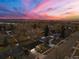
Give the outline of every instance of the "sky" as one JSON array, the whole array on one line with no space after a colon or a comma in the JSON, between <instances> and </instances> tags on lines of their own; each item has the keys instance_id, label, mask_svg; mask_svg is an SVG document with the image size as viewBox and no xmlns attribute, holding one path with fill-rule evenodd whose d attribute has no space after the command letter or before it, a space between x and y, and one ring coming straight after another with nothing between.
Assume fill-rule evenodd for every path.
<instances>
[{"instance_id":1,"label":"sky","mask_svg":"<svg viewBox=\"0 0 79 59\"><path fill-rule=\"evenodd\" d=\"M79 0L0 0L0 19L31 19L46 20L55 20L58 19L56 20L65 19L79 19Z\"/></svg>"}]
</instances>

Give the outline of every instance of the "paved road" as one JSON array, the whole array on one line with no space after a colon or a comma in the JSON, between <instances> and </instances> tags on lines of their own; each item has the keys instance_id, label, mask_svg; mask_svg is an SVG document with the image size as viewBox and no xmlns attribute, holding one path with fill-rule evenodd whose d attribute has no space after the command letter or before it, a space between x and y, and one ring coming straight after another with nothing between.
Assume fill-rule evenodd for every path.
<instances>
[{"instance_id":1,"label":"paved road","mask_svg":"<svg viewBox=\"0 0 79 59\"><path fill-rule=\"evenodd\" d=\"M52 51L48 53L46 57L44 58L47 59L64 59L65 56L71 56L71 55L73 51L73 47L75 46L77 40L78 42L79 38L79 32L76 32L70 35L70 36L66 38L64 42L59 46L54 49L52 49Z\"/></svg>"}]
</instances>

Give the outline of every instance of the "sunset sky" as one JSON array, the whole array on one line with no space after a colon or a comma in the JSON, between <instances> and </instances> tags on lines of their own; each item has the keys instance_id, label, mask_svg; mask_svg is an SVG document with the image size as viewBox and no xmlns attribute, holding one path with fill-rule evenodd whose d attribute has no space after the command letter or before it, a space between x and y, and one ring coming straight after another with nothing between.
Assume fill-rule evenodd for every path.
<instances>
[{"instance_id":1,"label":"sunset sky","mask_svg":"<svg viewBox=\"0 0 79 59\"><path fill-rule=\"evenodd\" d=\"M56 19L68 19L79 18L79 0L0 0L0 19L40 19L38 20L43 19L51 20Z\"/></svg>"}]
</instances>

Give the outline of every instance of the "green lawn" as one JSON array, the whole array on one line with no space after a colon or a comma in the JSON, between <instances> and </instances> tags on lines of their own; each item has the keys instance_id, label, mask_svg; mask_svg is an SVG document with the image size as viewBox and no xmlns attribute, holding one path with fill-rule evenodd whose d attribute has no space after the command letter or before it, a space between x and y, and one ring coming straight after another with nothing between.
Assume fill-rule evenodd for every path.
<instances>
[{"instance_id":1,"label":"green lawn","mask_svg":"<svg viewBox=\"0 0 79 59\"><path fill-rule=\"evenodd\" d=\"M10 49L10 47L0 47L0 52L2 52L6 51Z\"/></svg>"}]
</instances>

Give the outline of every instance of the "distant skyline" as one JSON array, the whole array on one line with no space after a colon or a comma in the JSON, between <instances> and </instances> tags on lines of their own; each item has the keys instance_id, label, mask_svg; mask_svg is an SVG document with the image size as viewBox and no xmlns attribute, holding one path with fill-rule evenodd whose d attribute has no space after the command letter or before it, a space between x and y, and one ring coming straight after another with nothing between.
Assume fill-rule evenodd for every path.
<instances>
[{"instance_id":1,"label":"distant skyline","mask_svg":"<svg viewBox=\"0 0 79 59\"><path fill-rule=\"evenodd\" d=\"M40 19L38 20L43 19L51 20L54 19L76 19L74 18L79 19L79 0L0 0L0 19Z\"/></svg>"}]
</instances>

